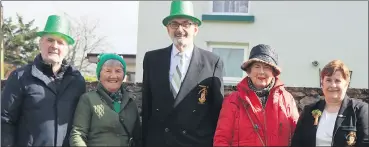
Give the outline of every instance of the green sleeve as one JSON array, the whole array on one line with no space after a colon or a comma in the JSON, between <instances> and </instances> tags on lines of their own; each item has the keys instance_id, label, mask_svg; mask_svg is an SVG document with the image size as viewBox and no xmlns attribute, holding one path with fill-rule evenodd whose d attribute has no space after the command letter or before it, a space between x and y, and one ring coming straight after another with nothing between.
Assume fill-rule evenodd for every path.
<instances>
[{"instance_id":1,"label":"green sleeve","mask_svg":"<svg viewBox=\"0 0 369 147\"><path fill-rule=\"evenodd\" d=\"M74 116L73 124L70 137L70 145L73 146L86 146L87 138L88 131L90 127L91 115L90 105L88 96L85 94L83 95L82 95L78 103Z\"/></svg>"}]
</instances>

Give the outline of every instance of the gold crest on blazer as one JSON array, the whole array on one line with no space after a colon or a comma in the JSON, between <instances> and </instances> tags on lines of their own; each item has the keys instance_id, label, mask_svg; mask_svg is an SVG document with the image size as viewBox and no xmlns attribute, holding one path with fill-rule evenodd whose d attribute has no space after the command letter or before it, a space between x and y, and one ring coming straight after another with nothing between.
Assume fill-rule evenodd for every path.
<instances>
[{"instance_id":1,"label":"gold crest on blazer","mask_svg":"<svg viewBox=\"0 0 369 147\"><path fill-rule=\"evenodd\" d=\"M350 131L348 135L346 137L347 141L346 141L348 146L354 146L356 142L356 132L352 131Z\"/></svg>"},{"instance_id":2,"label":"gold crest on blazer","mask_svg":"<svg viewBox=\"0 0 369 147\"><path fill-rule=\"evenodd\" d=\"M206 101L206 96L208 92L208 90L207 92L208 86L200 85L199 84L200 90L198 94L200 94L200 98L198 98L199 102L199 104L204 104Z\"/></svg>"}]
</instances>

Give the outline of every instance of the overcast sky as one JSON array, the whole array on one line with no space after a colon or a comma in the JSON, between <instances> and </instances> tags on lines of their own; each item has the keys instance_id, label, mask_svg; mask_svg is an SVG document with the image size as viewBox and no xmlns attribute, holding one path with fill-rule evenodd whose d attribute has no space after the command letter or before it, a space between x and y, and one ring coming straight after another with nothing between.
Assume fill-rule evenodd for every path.
<instances>
[{"instance_id":1,"label":"overcast sky","mask_svg":"<svg viewBox=\"0 0 369 147\"><path fill-rule=\"evenodd\" d=\"M78 18L86 16L92 21L99 21L97 30L96 28L97 35L106 36L106 40L109 45L103 48L106 48L105 52L110 52L126 54L136 54L137 40L138 7L138 1L106 1L108 2L100 1L55 1L3 1L4 14L4 18L11 17L15 17L17 12L18 13L23 16L26 22L35 19L35 26L39 27L40 30L43 30L48 16L53 14L57 14L61 15L65 12L74 18Z\"/></svg>"}]
</instances>

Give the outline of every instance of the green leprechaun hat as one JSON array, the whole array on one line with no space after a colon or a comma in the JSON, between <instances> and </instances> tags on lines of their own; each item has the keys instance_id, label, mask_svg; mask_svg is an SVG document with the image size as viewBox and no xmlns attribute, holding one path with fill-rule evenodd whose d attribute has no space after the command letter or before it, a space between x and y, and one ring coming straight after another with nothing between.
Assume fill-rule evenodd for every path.
<instances>
[{"instance_id":1,"label":"green leprechaun hat","mask_svg":"<svg viewBox=\"0 0 369 147\"><path fill-rule=\"evenodd\" d=\"M57 15L50 15L48 18L47 22L43 31L37 33L38 36L41 37L46 34L51 34L60 36L60 37L65 39L68 44L70 45L74 44L75 41L74 40L70 35L70 25L68 20L67 19Z\"/></svg>"},{"instance_id":2,"label":"green leprechaun hat","mask_svg":"<svg viewBox=\"0 0 369 147\"><path fill-rule=\"evenodd\" d=\"M185 18L189 19L198 24L199 27L201 25L201 21L197 18L194 15L193 5L191 1L186 1L174 0L176 1L172 1L171 6L170 15L165 18L164 18L162 22L165 27L171 19L179 17Z\"/></svg>"}]
</instances>

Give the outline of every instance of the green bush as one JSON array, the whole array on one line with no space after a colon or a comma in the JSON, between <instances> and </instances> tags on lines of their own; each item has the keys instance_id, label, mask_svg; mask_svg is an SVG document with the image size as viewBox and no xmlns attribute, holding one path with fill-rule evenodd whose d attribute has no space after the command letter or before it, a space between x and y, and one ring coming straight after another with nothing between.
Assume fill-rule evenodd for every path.
<instances>
[{"instance_id":1,"label":"green bush","mask_svg":"<svg viewBox=\"0 0 369 147\"><path fill-rule=\"evenodd\" d=\"M93 82L98 81L96 76L91 76L85 75L84 78L86 82Z\"/></svg>"}]
</instances>

